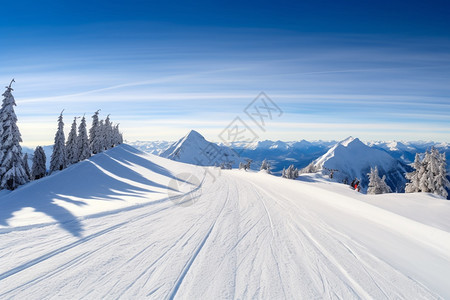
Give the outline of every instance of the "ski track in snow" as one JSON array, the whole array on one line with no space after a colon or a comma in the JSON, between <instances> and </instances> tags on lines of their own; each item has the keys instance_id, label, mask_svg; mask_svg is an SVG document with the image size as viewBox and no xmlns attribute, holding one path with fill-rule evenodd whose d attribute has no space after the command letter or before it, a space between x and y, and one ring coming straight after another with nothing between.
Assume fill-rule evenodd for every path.
<instances>
[{"instance_id":1,"label":"ski track in snow","mask_svg":"<svg viewBox=\"0 0 450 300\"><path fill-rule=\"evenodd\" d=\"M83 237L75 237L55 224L44 224L0 232L0 298L27 299L59 298L84 299L110 298L191 299L434 299L450 297L450 287L441 284L450 277L450 253L438 252L433 245L422 244L408 235L390 231L377 223L351 212L342 213L341 208L329 203L330 190L322 195L310 196L316 187L310 188L311 183L287 180L268 175L238 171L224 171L214 179L203 174L202 169L183 165L184 169L191 168L193 173L202 178L201 195L187 206L163 199L146 204L81 218L84 230ZM442 267L433 278L426 279L431 270L416 260L424 257ZM398 261L388 251L412 249L406 261ZM438 231L450 241L450 233ZM164 163L164 159L158 158L158 163Z\"/></svg>"}]
</instances>

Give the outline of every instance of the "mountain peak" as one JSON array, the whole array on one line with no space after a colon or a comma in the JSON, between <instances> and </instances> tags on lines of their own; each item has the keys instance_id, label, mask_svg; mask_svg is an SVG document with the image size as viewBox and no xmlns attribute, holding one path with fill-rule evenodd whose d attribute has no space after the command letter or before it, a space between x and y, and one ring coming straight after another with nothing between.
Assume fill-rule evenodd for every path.
<instances>
[{"instance_id":1,"label":"mountain peak","mask_svg":"<svg viewBox=\"0 0 450 300\"><path fill-rule=\"evenodd\" d=\"M163 157L168 158L173 160L197 165L208 166L217 164L223 162L234 161L234 162L238 161L238 155L232 150L225 146L220 146L214 143L207 141L201 134L194 130L190 130L188 134L173 144L160 155Z\"/></svg>"},{"instance_id":2,"label":"mountain peak","mask_svg":"<svg viewBox=\"0 0 450 300\"><path fill-rule=\"evenodd\" d=\"M347 147L347 146L355 141L359 141L359 139L358 138L354 138L351 136L349 136L349 137L339 142L340 145Z\"/></svg>"},{"instance_id":3,"label":"mountain peak","mask_svg":"<svg viewBox=\"0 0 450 300\"><path fill-rule=\"evenodd\" d=\"M405 183L404 174L405 170L399 165L397 160L384 151L374 148L369 147L358 139L351 136L338 143L322 156L315 160L313 164L317 170L321 170L326 173L329 170L336 170L333 179L341 182L346 179L359 178L363 187L366 188L368 184L368 179L367 174L372 167L377 167L381 174L387 177L386 182L390 185L393 190L400 190Z\"/></svg>"},{"instance_id":4,"label":"mountain peak","mask_svg":"<svg viewBox=\"0 0 450 300\"><path fill-rule=\"evenodd\" d=\"M194 130L190 130L188 134L185 137L185 139L204 139L204 137L198 132Z\"/></svg>"}]
</instances>

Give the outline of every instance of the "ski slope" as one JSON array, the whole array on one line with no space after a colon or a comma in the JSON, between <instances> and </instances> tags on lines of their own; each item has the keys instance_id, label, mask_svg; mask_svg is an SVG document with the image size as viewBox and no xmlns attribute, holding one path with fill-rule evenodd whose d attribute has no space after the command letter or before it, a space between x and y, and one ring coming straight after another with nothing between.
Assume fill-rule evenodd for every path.
<instances>
[{"instance_id":1,"label":"ski slope","mask_svg":"<svg viewBox=\"0 0 450 300\"><path fill-rule=\"evenodd\" d=\"M314 298L413 299L450 298L450 220L450 202L425 194L408 194L368 196L310 174L294 181L260 173L197 167L142 153L126 145L122 145L42 180L24 186L13 192L0 194L0 298L33 299L53 298L78 299L118 298L183 299L310 299Z\"/></svg>"}]
</instances>

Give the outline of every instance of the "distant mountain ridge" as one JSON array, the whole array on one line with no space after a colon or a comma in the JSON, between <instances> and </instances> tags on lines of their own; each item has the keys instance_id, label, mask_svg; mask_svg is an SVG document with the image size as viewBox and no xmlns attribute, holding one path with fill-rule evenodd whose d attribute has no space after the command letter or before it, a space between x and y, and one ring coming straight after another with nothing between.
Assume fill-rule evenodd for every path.
<instances>
[{"instance_id":1,"label":"distant mountain ridge","mask_svg":"<svg viewBox=\"0 0 450 300\"><path fill-rule=\"evenodd\" d=\"M304 140L296 141L277 141L265 140L251 143L239 141L232 142L228 148L234 150L240 154L241 158L248 158L253 159L252 168L257 168L265 158L271 162L273 172L278 173L284 168L292 164L298 168L303 168L324 154L338 142L334 141L308 141ZM360 142L372 148L383 151L404 164L410 164L414 159L415 153L423 153L432 147L438 148L440 152L445 152L447 156L447 160L450 161L450 145L447 143L427 142L417 141L409 142L401 141L376 141ZM166 151L174 143L165 141L152 141L148 142L142 141L128 143L145 152L153 154L160 155ZM446 166L450 172L450 163ZM221 144L217 144L222 147L226 145Z\"/></svg>"}]
</instances>

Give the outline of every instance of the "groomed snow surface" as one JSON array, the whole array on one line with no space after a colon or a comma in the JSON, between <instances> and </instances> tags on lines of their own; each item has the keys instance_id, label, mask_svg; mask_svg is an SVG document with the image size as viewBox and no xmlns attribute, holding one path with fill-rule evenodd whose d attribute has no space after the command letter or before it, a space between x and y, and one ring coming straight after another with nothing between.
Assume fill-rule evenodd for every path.
<instances>
[{"instance_id":1,"label":"groomed snow surface","mask_svg":"<svg viewBox=\"0 0 450 300\"><path fill-rule=\"evenodd\" d=\"M427 194L391 194L370 196L357 193L344 185L330 182L318 175L303 175L297 180L288 180L262 173L197 167L142 153L127 145L122 145L46 178L30 183L12 192L2 191L0 197L0 298L33 299L53 298L76 299L122 298L183 299L289 299L340 298L387 299L450 298L450 202Z\"/></svg>"}]
</instances>

